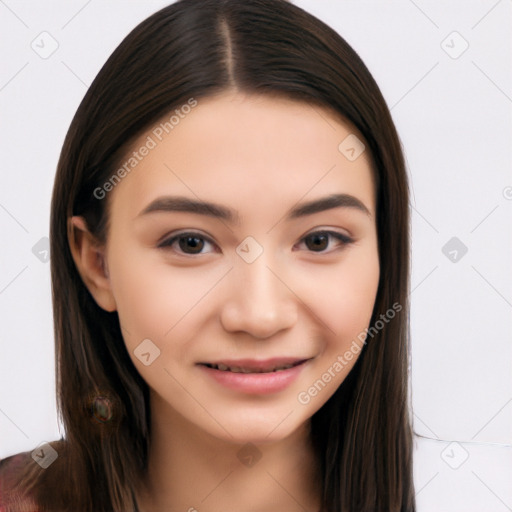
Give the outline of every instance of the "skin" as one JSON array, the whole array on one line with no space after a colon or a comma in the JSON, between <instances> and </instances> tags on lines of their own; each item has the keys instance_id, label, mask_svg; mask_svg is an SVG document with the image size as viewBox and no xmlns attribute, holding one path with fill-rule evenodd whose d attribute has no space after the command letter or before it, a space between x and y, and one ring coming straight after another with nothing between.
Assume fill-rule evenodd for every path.
<instances>
[{"instance_id":1,"label":"skin","mask_svg":"<svg viewBox=\"0 0 512 512\"><path fill-rule=\"evenodd\" d=\"M107 195L112 209L107 244L101 247L89 233L81 217L69 219L74 233L69 243L77 266L94 299L105 310L118 312L126 346L134 364L151 389L152 433L148 475L137 492L141 511L201 511L249 510L253 512L318 511L320 506L320 482L309 435L310 417L330 398L356 362L358 353L306 404L298 402L299 393L309 389L337 360L369 324L378 287L379 271L374 189L369 152L350 162L338 149L339 143L355 130L331 111L293 100L228 92L204 99ZM295 381L283 391L262 395L229 390L209 377L197 363L229 358L265 359L278 356L310 358ZM163 195L178 195L214 202L237 211L240 221L233 223L191 212L155 212L139 215L151 201ZM350 194L363 203L369 213L350 207L337 207L287 221L286 213L299 203L338 193ZM200 254L186 254L178 241L162 249L157 245L177 232L194 231L205 237ZM144 339L149 339L160 349L160 356L146 367L133 352ZM264 250L256 260L248 264L235 250L250 235ZM318 250L308 234L327 229L350 237L348 245L330 236ZM238 451L250 441L249 454L262 456L251 468L241 463ZM151 133L151 128L132 145L139 148Z\"/></svg>"}]
</instances>

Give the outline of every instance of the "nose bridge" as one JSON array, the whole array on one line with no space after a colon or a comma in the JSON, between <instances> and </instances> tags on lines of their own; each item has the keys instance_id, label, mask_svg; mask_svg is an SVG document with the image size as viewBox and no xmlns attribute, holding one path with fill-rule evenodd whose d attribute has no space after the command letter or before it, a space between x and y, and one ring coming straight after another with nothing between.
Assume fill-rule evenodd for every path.
<instances>
[{"instance_id":1,"label":"nose bridge","mask_svg":"<svg viewBox=\"0 0 512 512\"><path fill-rule=\"evenodd\" d=\"M232 331L245 331L255 337L264 338L271 336L280 330L289 328L296 322L297 314L292 293L279 277L279 271L276 267L275 260L269 250L264 250L254 261L248 262L241 256L235 256L235 267L231 277L232 282L228 299L222 311L222 321L225 328Z\"/></svg>"},{"instance_id":2,"label":"nose bridge","mask_svg":"<svg viewBox=\"0 0 512 512\"><path fill-rule=\"evenodd\" d=\"M263 253L257 260L251 263L242 262L238 262L236 272L239 276L241 287L241 298L245 298L255 306L266 306L276 299L281 290L278 290L278 285L282 285L276 278L274 274L270 269L272 266L271 258Z\"/></svg>"}]
</instances>

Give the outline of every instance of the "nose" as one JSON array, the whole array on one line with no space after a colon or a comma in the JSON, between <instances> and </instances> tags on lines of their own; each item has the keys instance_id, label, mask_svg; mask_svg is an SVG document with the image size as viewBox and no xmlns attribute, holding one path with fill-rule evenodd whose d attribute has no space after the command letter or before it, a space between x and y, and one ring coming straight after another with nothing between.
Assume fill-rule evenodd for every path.
<instances>
[{"instance_id":1,"label":"nose","mask_svg":"<svg viewBox=\"0 0 512 512\"><path fill-rule=\"evenodd\" d=\"M225 330L231 332L245 332L255 338L262 339L268 338L283 330L291 328L297 321L298 316L297 305L297 299L294 294L278 271L270 268L264 252L257 260L249 264L242 260L237 261L236 266L230 277L230 288L228 294L228 298L224 304L221 313L221 322Z\"/></svg>"}]
</instances>

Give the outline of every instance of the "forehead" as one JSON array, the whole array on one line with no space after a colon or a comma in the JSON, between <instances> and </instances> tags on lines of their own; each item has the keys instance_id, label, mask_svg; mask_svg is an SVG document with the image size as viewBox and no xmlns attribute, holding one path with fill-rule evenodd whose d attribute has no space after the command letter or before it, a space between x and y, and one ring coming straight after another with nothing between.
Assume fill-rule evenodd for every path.
<instances>
[{"instance_id":1,"label":"forehead","mask_svg":"<svg viewBox=\"0 0 512 512\"><path fill-rule=\"evenodd\" d=\"M180 194L223 202L234 207L252 204L258 199L259 207L271 206L275 209L282 201L297 201L306 195L317 196L338 191L357 195L373 214L374 196L370 154L366 149L357 159L346 158L346 142L362 141L361 135L346 122L329 110L305 102L262 95L247 95L239 93L223 93L216 96L201 99L191 108L177 108L147 129L132 145L123 163L131 162L130 170L112 192L113 206L138 211L158 195Z\"/></svg>"}]
</instances>

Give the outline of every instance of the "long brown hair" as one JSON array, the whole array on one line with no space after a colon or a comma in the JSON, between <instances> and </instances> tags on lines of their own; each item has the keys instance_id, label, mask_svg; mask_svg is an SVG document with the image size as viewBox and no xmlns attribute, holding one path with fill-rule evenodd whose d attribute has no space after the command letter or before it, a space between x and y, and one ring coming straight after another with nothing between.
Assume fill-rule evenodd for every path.
<instances>
[{"instance_id":1,"label":"long brown hair","mask_svg":"<svg viewBox=\"0 0 512 512\"><path fill-rule=\"evenodd\" d=\"M117 312L107 313L96 304L77 271L69 249L67 219L75 214L84 216L91 233L104 243L108 233L108 196L102 201L93 193L112 177L131 143L149 127L179 106L232 88L247 93L278 95L330 109L354 126L363 137L372 159L377 203L377 226L381 275L371 326L394 304L400 305L393 320L367 338L359 359L341 386L312 418L312 437L321 467L323 510L331 512L415 511L412 471L412 436L408 403L409 219L407 178L401 145L384 98L368 69L343 38L321 21L285 0L179 0L142 21L122 42L105 63L82 100L66 136L58 164L51 207L51 265L59 413L65 428L65 439L53 444L59 452L58 460L46 470L31 469L25 488L32 492L41 510L64 510L84 512L125 512L135 510L134 490L147 469L150 416L148 387L137 371L125 348Z\"/></svg>"}]
</instances>

